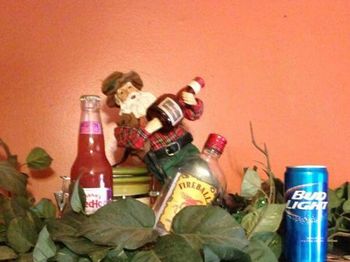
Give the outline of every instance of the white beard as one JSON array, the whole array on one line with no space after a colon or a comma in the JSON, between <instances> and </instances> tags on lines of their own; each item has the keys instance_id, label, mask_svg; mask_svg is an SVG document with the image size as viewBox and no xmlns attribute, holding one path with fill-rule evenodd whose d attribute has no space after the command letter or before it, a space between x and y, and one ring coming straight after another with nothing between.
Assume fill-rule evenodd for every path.
<instances>
[{"instance_id":1,"label":"white beard","mask_svg":"<svg viewBox=\"0 0 350 262\"><path fill-rule=\"evenodd\" d=\"M152 94L148 92L139 91L137 92L130 93L125 101L120 103L120 110L119 114L122 115L123 113L125 114L129 114L133 113L137 119L138 118L145 116L148 108L156 99L156 97ZM133 99L130 97L134 97Z\"/></svg>"}]
</instances>

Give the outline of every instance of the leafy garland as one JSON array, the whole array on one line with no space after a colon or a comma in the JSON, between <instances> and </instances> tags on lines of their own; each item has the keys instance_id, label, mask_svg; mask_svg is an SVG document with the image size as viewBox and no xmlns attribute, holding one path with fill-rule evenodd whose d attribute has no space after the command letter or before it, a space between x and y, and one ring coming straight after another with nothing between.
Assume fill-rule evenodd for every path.
<instances>
[{"instance_id":1,"label":"leafy garland","mask_svg":"<svg viewBox=\"0 0 350 262\"><path fill-rule=\"evenodd\" d=\"M153 211L147 206L131 198L111 203L101 208L90 216L84 215L78 185L74 187L71 203L61 218L57 219L55 206L49 199L42 199L35 205L34 199L26 189L28 176L18 171L20 165L17 161L17 156L12 155L6 144L0 139L0 143L6 154L6 161L0 161L0 189L4 189L4 194L0 195L0 261L105 261L130 261L134 262L153 261L216 261L235 261L239 262L258 261L278 261L282 252L282 236L281 223L285 206L283 202L283 183L274 177L269 161L267 147L261 148L256 143L252 131L252 141L255 147L266 156L266 161L262 169L267 176L266 181L261 180L256 167L246 169L242 183L241 194L229 194L220 206L196 206L186 207L174 217L171 234L161 236L153 229L155 218ZM350 183L345 183L342 187L329 191L329 232L330 247L337 247L337 240L350 237ZM36 148L31 151L26 159L27 166L32 169L44 169L50 166L52 159L42 148ZM349 244L343 248L349 252Z\"/></svg>"}]
</instances>

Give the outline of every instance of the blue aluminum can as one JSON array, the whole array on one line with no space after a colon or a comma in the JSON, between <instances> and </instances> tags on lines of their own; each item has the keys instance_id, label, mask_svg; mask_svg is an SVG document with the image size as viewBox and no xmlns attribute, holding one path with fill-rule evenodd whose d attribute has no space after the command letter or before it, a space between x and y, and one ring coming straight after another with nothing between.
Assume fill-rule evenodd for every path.
<instances>
[{"instance_id":1,"label":"blue aluminum can","mask_svg":"<svg viewBox=\"0 0 350 262\"><path fill-rule=\"evenodd\" d=\"M289 262L321 262L326 261L327 251L327 209L328 199L327 195L328 191L328 175L327 168L323 166L293 166L287 168L285 174L285 198L286 202L285 219L285 237L284 250L285 260Z\"/></svg>"}]
</instances>

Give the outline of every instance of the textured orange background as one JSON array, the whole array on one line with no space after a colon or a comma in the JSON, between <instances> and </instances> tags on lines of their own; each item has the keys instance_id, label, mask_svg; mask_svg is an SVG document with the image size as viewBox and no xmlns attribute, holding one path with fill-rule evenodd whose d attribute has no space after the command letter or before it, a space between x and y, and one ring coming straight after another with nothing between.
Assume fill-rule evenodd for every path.
<instances>
[{"instance_id":1,"label":"textured orange background","mask_svg":"<svg viewBox=\"0 0 350 262\"><path fill-rule=\"evenodd\" d=\"M226 136L229 142L221 163L228 179L231 191L239 190L242 168L265 160L250 142L249 121L253 122L256 137L259 143L266 142L270 151L273 170L281 179L286 165L303 164L321 164L329 166L331 187L350 179L349 173L350 151L349 97L350 93L350 1L73 1L63 0L59 1L0 1L0 135L20 157L21 163L32 147L42 145L54 158L53 171L40 179L40 174L33 174L30 182L36 198L49 197L60 187L59 175L68 175L75 156L79 116L79 95L84 94L100 94L101 80L114 70L126 71L133 69L140 73L144 81L145 89L159 95L165 92L175 92L195 76L200 74L207 81L207 88L199 95L205 101L205 114L199 122L187 123L195 138L195 144L201 146L209 132L217 132ZM118 111L103 109L103 118L108 157L112 163L115 144L113 132Z\"/></svg>"}]
</instances>

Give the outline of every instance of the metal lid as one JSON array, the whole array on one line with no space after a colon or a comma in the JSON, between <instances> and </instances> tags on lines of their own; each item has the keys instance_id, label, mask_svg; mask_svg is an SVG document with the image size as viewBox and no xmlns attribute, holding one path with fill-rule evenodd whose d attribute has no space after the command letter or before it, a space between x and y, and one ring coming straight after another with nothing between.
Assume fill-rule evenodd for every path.
<instances>
[{"instance_id":1,"label":"metal lid","mask_svg":"<svg viewBox=\"0 0 350 262\"><path fill-rule=\"evenodd\" d=\"M80 101L88 101L95 100L99 101L101 100L100 96L96 95L83 95L80 97Z\"/></svg>"},{"instance_id":2,"label":"metal lid","mask_svg":"<svg viewBox=\"0 0 350 262\"><path fill-rule=\"evenodd\" d=\"M205 82L203 78L199 77L196 77L187 85L192 88L196 95L197 94L198 94L203 87L205 86Z\"/></svg>"},{"instance_id":3,"label":"metal lid","mask_svg":"<svg viewBox=\"0 0 350 262\"><path fill-rule=\"evenodd\" d=\"M218 134L213 133L209 134L209 135L205 144L205 148L208 149L213 149L219 153L222 154L223 151L227 142L226 138Z\"/></svg>"}]
</instances>

